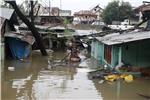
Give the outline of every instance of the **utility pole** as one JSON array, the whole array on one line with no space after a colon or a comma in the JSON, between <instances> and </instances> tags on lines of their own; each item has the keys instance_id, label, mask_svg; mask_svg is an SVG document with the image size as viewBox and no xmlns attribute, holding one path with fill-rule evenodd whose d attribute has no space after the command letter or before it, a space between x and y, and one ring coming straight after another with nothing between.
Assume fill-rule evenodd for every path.
<instances>
[{"instance_id":1,"label":"utility pole","mask_svg":"<svg viewBox=\"0 0 150 100\"><path fill-rule=\"evenodd\" d=\"M49 1L49 17L51 14L51 5L50 0Z\"/></svg>"},{"instance_id":2,"label":"utility pole","mask_svg":"<svg viewBox=\"0 0 150 100\"><path fill-rule=\"evenodd\" d=\"M60 10L62 6L61 4L61 0L60 1Z\"/></svg>"},{"instance_id":3,"label":"utility pole","mask_svg":"<svg viewBox=\"0 0 150 100\"><path fill-rule=\"evenodd\" d=\"M34 9L33 5L34 7L33 2L32 0L30 1L31 7L29 8L31 8L29 16L31 17L31 23L34 24Z\"/></svg>"}]
</instances>

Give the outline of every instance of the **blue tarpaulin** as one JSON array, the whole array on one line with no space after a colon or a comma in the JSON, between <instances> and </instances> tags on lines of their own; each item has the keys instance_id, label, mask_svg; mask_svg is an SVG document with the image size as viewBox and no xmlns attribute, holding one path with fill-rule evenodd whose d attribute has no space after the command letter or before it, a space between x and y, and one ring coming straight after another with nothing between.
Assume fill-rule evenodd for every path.
<instances>
[{"instance_id":1,"label":"blue tarpaulin","mask_svg":"<svg viewBox=\"0 0 150 100\"><path fill-rule=\"evenodd\" d=\"M29 57L30 51L29 44L26 42L19 40L21 39L13 38L9 38L11 37L7 38L7 40L9 45L10 51L11 49L12 57L15 59L22 59L27 57L28 55Z\"/></svg>"}]
</instances>

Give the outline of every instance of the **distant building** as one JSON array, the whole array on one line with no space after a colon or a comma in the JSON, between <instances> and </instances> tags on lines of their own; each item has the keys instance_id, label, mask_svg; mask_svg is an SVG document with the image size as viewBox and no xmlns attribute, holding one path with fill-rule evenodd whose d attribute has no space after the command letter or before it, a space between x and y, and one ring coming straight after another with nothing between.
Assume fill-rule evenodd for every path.
<instances>
[{"instance_id":1,"label":"distant building","mask_svg":"<svg viewBox=\"0 0 150 100\"><path fill-rule=\"evenodd\" d=\"M150 11L150 4L144 4L134 9L134 12L139 19L140 22L142 19L142 13L145 11Z\"/></svg>"},{"instance_id":2,"label":"distant building","mask_svg":"<svg viewBox=\"0 0 150 100\"><path fill-rule=\"evenodd\" d=\"M97 20L102 20L101 15L103 11L103 9L98 5L94 7L90 10L97 15Z\"/></svg>"},{"instance_id":3,"label":"distant building","mask_svg":"<svg viewBox=\"0 0 150 100\"><path fill-rule=\"evenodd\" d=\"M82 10L78 12L76 12L74 13L74 17L78 19L80 23L86 24L90 24L97 19L97 15L90 10Z\"/></svg>"},{"instance_id":4,"label":"distant building","mask_svg":"<svg viewBox=\"0 0 150 100\"><path fill-rule=\"evenodd\" d=\"M34 16L36 16L34 22L34 23L40 25L38 24L43 25L50 25L50 24L54 25L58 25L63 24L64 20L65 19L69 20L69 22L70 24L73 20L73 16L71 16L71 10L60 10L59 7L50 7L46 6L46 7L41 4L37 2L35 6L34 7ZM25 3L24 1L22 5L26 6L23 8L29 8L30 6L29 7L29 2L26 1ZM28 13L27 16L29 17Z\"/></svg>"},{"instance_id":5,"label":"distant building","mask_svg":"<svg viewBox=\"0 0 150 100\"><path fill-rule=\"evenodd\" d=\"M35 7L34 11L37 11L39 9L39 10L37 15L40 16L49 16L47 15L52 16L59 16L59 8L57 7L43 7L40 3L39 5L40 7L38 9L38 6ZM35 13L36 13L37 12L35 12Z\"/></svg>"},{"instance_id":6,"label":"distant building","mask_svg":"<svg viewBox=\"0 0 150 100\"><path fill-rule=\"evenodd\" d=\"M57 7L51 7L51 15L54 16L59 16L59 8Z\"/></svg>"},{"instance_id":7,"label":"distant building","mask_svg":"<svg viewBox=\"0 0 150 100\"><path fill-rule=\"evenodd\" d=\"M34 15L41 16L46 16L50 15L50 7L45 7L40 4L36 4L34 8ZM38 14L37 12L38 10Z\"/></svg>"},{"instance_id":8,"label":"distant building","mask_svg":"<svg viewBox=\"0 0 150 100\"><path fill-rule=\"evenodd\" d=\"M71 16L71 10L59 10L59 16Z\"/></svg>"},{"instance_id":9,"label":"distant building","mask_svg":"<svg viewBox=\"0 0 150 100\"><path fill-rule=\"evenodd\" d=\"M93 7L89 10L80 10L79 12L75 12L74 15L74 16L76 20L76 22L81 23L87 24L91 24L95 21L97 21L101 22L102 20L101 15L103 11L103 9L98 5L97 5Z\"/></svg>"}]
</instances>

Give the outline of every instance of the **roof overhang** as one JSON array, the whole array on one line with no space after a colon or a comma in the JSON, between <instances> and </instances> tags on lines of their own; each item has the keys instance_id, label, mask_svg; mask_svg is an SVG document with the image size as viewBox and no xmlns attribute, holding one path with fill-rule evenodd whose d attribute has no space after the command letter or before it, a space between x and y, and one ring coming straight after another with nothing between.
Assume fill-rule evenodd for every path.
<instances>
[{"instance_id":1,"label":"roof overhang","mask_svg":"<svg viewBox=\"0 0 150 100\"><path fill-rule=\"evenodd\" d=\"M133 32L121 34L116 35L118 34L115 34L111 36L107 36L107 35L103 37L97 37L96 39L101 42L107 45L114 45L126 43L136 41L150 39L150 31L145 31L141 32Z\"/></svg>"},{"instance_id":2,"label":"roof overhang","mask_svg":"<svg viewBox=\"0 0 150 100\"><path fill-rule=\"evenodd\" d=\"M14 9L6 8L0 8L0 17L4 18L9 20L11 17L14 11Z\"/></svg>"}]
</instances>

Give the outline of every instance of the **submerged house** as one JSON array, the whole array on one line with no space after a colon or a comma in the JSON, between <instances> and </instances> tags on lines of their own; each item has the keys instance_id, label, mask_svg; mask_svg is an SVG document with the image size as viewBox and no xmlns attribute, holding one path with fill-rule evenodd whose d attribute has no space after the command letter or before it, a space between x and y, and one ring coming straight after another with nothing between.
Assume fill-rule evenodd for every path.
<instances>
[{"instance_id":1,"label":"submerged house","mask_svg":"<svg viewBox=\"0 0 150 100\"><path fill-rule=\"evenodd\" d=\"M131 32L126 32L121 34L119 33L115 33L103 36L104 37L94 37L96 38L92 41L91 48L91 56L92 56L99 61L98 62L102 65L106 65L113 68L115 67L119 67L123 65L127 65L139 67L149 67L150 65L150 45L150 31L139 31L137 32L133 31Z\"/></svg>"},{"instance_id":2,"label":"submerged house","mask_svg":"<svg viewBox=\"0 0 150 100\"><path fill-rule=\"evenodd\" d=\"M32 45L33 44L35 40L33 36L32 37L31 33L20 32L16 27L18 27L15 25L19 23L17 23L17 17L16 19L15 13L13 9L5 8L0 8L1 12L0 17L2 22L1 25L1 36L3 41L0 42L3 42L4 46L5 51L4 49L3 52L4 50L3 54L5 54L5 57L12 57L14 59L22 59L28 57L30 53L30 45Z\"/></svg>"},{"instance_id":3,"label":"submerged house","mask_svg":"<svg viewBox=\"0 0 150 100\"><path fill-rule=\"evenodd\" d=\"M14 27L12 27L12 23L8 20L12 19L12 15L14 11L13 9L0 8L1 13L0 14L0 19L1 21L0 26L1 32L0 36L1 42L0 40L1 48L0 47L1 55L1 60L4 60L5 56L5 46L4 35L7 31L14 30Z\"/></svg>"}]
</instances>

